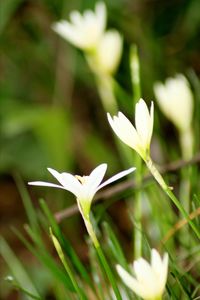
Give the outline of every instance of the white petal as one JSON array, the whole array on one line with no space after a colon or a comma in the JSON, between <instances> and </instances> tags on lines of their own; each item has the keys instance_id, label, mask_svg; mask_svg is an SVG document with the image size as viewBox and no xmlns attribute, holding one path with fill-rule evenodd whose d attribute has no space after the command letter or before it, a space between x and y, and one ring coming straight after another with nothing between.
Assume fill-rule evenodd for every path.
<instances>
[{"instance_id":1,"label":"white petal","mask_svg":"<svg viewBox=\"0 0 200 300\"><path fill-rule=\"evenodd\" d=\"M81 26L83 21L83 17L81 15L78 11L72 11L70 14L70 20L74 25L79 27L80 26Z\"/></svg>"},{"instance_id":2,"label":"white petal","mask_svg":"<svg viewBox=\"0 0 200 300\"><path fill-rule=\"evenodd\" d=\"M155 249L152 249L151 256L151 262L152 268L156 275L157 279L157 287L158 293L162 294L164 290L167 278L168 268L168 255L166 252L163 259L163 261L159 254Z\"/></svg>"},{"instance_id":3,"label":"white petal","mask_svg":"<svg viewBox=\"0 0 200 300\"><path fill-rule=\"evenodd\" d=\"M152 269L148 262L145 259L141 258L137 259L139 260L134 261L134 265L133 263L135 273L138 280L138 281L142 281L146 283L147 280L147 282L152 278L153 274Z\"/></svg>"},{"instance_id":4,"label":"white petal","mask_svg":"<svg viewBox=\"0 0 200 300\"><path fill-rule=\"evenodd\" d=\"M166 91L165 87L162 83L156 82L154 86L154 91L158 104L160 108L167 117L170 118L171 113L170 113L172 105L171 102L171 100L167 92Z\"/></svg>"},{"instance_id":5,"label":"white petal","mask_svg":"<svg viewBox=\"0 0 200 300\"><path fill-rule=\"evenodd\" d=\"M152 268L155 272L157 274L161 274L162 272L163 265L162 260L159 254L156 249L152 249L151 254L151 264Z\"/></svg>"},{"instance_id":6,"label":"white petal","mask_svg":"<svg viewBox=\"0 0 200 300\"><path fill-rule=\"evenodd\" d=\"M97 20L98 18L98 24L101 32L103 33L104 30L106 26L106 7L104 2L98 2L96 5L95 9Z\"/></svg>"},{"instance_id":7,"label":"white petal","mask_svg":"<svg viewBox=\"0 0 200 300\"><path fill-rule=\"evenodd\" d=\"M168 78L165 82L165 84L157 83L155 84L154 89L155 95L157 99L160 108L163 112L174 124L179 130L184 131L188 129L191 125L192 118L193 114L193 96L191 91L190 86L186 78L182 74L178 74L173 78Z\"/></svg>"},{"instance_id":8,"label":"white petal","mask_svg":"<svg viewBox=\"0 0 200 300\"><path fill-rule=\"evenodd\" d=\"M52 29L61 36L65 39L72 43L73 45L77 47L84 48L85 46L85 44L81 35L80 31L73 25L66 21L62 21L55 23L52 25Z\"/></svg>"},{"instance_id":9,"label":"white petal","mask_svg":"<svg viewBox=\"0 0 200 300\"><path fill-rule=\"evenodd\" d=\"M63 182L63 185L65 188L66 189L72 193L78 198L82 191L82 185L77 178L69 173L63 172L65 173L61 173Z\"/></svg>"},{"instance_id":10,"label":"white petal","mask_svg":"<svg viewBox=\"0 0 200 300\"><path fill-rule=\"evenodd\" d=\"M58 185L51 183L39 181L35 181L33 182L28 182L29 185L40 186L45 186L58 188L65 189L63 186Z\"/></svg>"},{"instance_id":11,"label":"white petal","mask_svg":"<svg viewBox=\"0 0 200 300\"><path fill-rule=\"evenodd\" d=\"M136 168L130 168L130 169L123 171L113 176L109 179L107 180L102 184L98 187L98 190L107 185L127 175L134 171L135 171Z\"/></svg>"},{"instance_id":12,"label":"white petal","mask_svg":"<svg viewBox=\"0 0 200 300\"><path fill-rule=\"evenodd\" d=\"M109 123L116 135L126 144L130 147L139 152L140 150L140 148L141 142L137 133L134 127L128 119L120 112L118 113L118 117L116 116L112 119L109 113L107 115Z\"/></svg>"},{"instance_id":13,"label":"white petal","mask_svg":"<svg viewBox=\"0 0 200 300\"><path fill-rule=\"evenodd\" d=\"M97 191L97 189L105 174L107 168L107 164L101 164L92 171L91 173L81 185L81 191L78 197L77 198L79 205L83 214L88 215L90 208L92 200L94 196Z\"/></svg>"},{"instance_id":14,"label":"white petal","mask_svg":"<svg viewBox=\"0 0 200 300\"><path fill-rule=\"evenodd\" d=\"M116 266L117 271L121 278L128 287L141 297L145 296L144 295L144 286L143 286L132 276L123 268L119 265Z\"/></svg>"},{"instance_id":15,"label":"white petal","mask_svg":"<svg viewBox=\"0 0 200 300\"><path fill-rule=\"evenodd\" d=\"M91 24L95 23L96 19L96 17L94 13L92 12L94 11L89 10L85 10L83 16L85 24L86 23Z\"/></svg>"},{"instance_id":16,"label":"white petal","mask_svg":"<svg viewBox=\"0 0 200 300\"><path fill-rule=\"evenodd\" d=\"M148 136L149 141L148 142L150 146L150 144L153 132L154 118L154 104L152 100L150 110L150 123L149 134L149 138Z\"/></svg>"},{"instance_id":17,"label":"white petal","mask_svg":"<svg viewBox=\"0 0 200 300\"><path fill-rule=\"evenodd\" d=\"M144 149L148 147L149 145L149 134L152 126L151 125L151 121L150 116L147 105L143 99L140 99L135 108L135 123L137 131L142 141L142 144Z\"/></svg>"},{"instance_id":18,"label":"white petal","mask_svg":"<svg viewBox=\"0 0 200 300\"><path fill-rule=\"evenodd\" d=\"M84 189L85 187L87 194L88 192L88 196L93 195L97 190L99 185L102 181L104 176L107 169L107 164L101 164L92 171L87 180L85 184L84 185Z\"/></svg>"},{"instance_id":19,"label":"white petal","mask_svg":"<svg viewBox=\"0 0 200 300\"><path fill-rule=\"evenodd\" d=\"M149 296L145 298L147 298L151 299L160 294L160 287L157 276L156 275L148 262L142 258L141 258L134 262L134 269L136 276L137 280L142 284L143 284L145 288L145 293Z\"/></svg>"},{"instance_id":20,"label":"white petal","mask_svg":"<svg viewBox=\"0 0 200 300\"><path fill-rule=\"evenodd\" d=\"M47 168L47 169L59 182L63 187L65 183L65 181L63 179L62 174L55 170L51 168Z\"/></svg>"},{"instance_id":21,"label":"white petal","mask_svg":"<svg viewBox=\"0 0 200 300\"><path fill-rule=\"evenodd\" d=\"M78 197L81 191L81 185L79 181L72 175L68 173L60 173L53 169L49 168L48 169L48 170L61 184L64 188L72 193L77 197Z\"/></svg>"},{"instance_id":22,"label":"white petal","mask_svg":"<svg viewBox=\"0 0 200 300\"><path fill-rule=\"evenodd\" d=\"M163 266L162 270L163 274L162 272L163 286L163 290L164 288L167 280L168 270L168 255L169 254L165 253L163 259Z\"/></svg>"},{"instance_id":23,"label":"white petal","mask_svg":"<svg viewBox=\"0 0 200 300\"><path fill-rule=\"evenodd\" d=\"M117 68L118 67L122 52L122 38L118 31L114 30L109 30L104 33L104 34L101 39L99 45L97 49L96 56L97 65L96 68L99 68L102 72L110 74L112 74Z\"/></svg>"}]
</instances>

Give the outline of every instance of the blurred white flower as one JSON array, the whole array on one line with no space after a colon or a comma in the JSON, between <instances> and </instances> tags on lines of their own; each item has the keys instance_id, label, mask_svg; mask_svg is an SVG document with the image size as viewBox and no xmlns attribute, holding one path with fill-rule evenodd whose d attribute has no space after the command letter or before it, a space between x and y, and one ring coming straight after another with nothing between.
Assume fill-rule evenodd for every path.
<instances>
[{"instance_id":1,"label":"blurred white flower","mask_svg":"<svg viewBox=\"0 0 200 300\"><path fill-rule=\"evenodd\" d=\"M169 254L165 253L163 259L160 256L158 252L154 249L152 249L151 254L151 264L142 258L140 258L133 263L133 268L135 275L135 277L131 275L123 268L119 265L117 265L117 269L118 273L125 284L139 296L147 300L157 300L161 299L164 291L167 279L168 267L168 255Z\"/></svg>"},{"instance_id":2,"label":"blurred white flower","mask_svg":"<svg viewBox=\"0 0 200 300\"><path fill-rule=\"evenodd\" d=\"M174 78L168 78L164 84L160 83L156 83L154 86L154 92L161 110L175 125L180 131L186 131L190 128L192 119L193 111L193 96L188 82L186 78L181 74L177 74Z\"/></svg>"},{"instance_id":3,"label":"blurred white flower","mask_svg":"<svg viewBox=\"0 0 200 300\"><path fill-rule=\"evenodd\" d=\"M92 200L96 192L105 186L121 178L134 171L136 168L131 168L127 170L121 172L115 175L101 184L107 168L107 164L101 164L93 170L89 176L73 176L72 174L64 172L65 173L60 173L53 169L49 168L48 167L48 171L56 178L60 185L52 183L39 181L33 182L29 182L28 185L45 186L54 187L64 189L69 191L75 195L77 199L78 206L81 213L84 217L88 217L89 215Z\"/></svg>"},{"instance_id":4,"label":"blurred white flower","mask_svg":"<svg viewBox=\"0 0 200 300\"><path fill-rule=\"evenodd\" d=\"M120 59L122 54L122 37L118 31L116 30L109 30L104 33L104 34L101 39L97 48L96 51L94 58L94 64L93 69L102 73L109 74L113 74L116 70L119 64Z\"/></svg>"},{"instance_id":5,"label":"blurred white flower","mask_svg":"<svg viewBox=\"0 0 200 300\"><path fill-rule=\"evenodd\" d=\"M154 106L152 101L150 111L150 113L147 106L144 100L140 99L136 105L135 112L135 128L132 124L125 116L123 113L119 112L117 116L111 117L109 113L107 114L109 122L113 130L120 139L126 144L130 147L137 151L142 158L146 160L149 154L150 148L150 144L153 130L154 114Z\"/></svg>"},{"instance_id":6,"label":"blurred white flower","mask_svg":"<svg viewBox=\"0 0 200 300\"><path fill-rule=\"evenodd\" d=\"M57 22L52 25L52 29L75 46L84 50L92 50L96 48L104 32L106 24L106 8L104 2L97 2L94 13L92 10L85 10L82 16L79 11L74 11L70 13L70 19L71 23L67 21L63 20Z\"/></svg>"}]
</instances>

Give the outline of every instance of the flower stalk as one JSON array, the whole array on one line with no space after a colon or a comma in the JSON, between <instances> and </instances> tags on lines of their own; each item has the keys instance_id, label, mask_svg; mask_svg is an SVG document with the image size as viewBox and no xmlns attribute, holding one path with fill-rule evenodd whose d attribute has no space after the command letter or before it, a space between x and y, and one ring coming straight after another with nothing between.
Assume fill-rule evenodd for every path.
<instances>
[{"instance_id":1,"label":"flower stalk","mask_svg":"<svg viewBox=\"0 0 200 300\"><path fill-rule=\"evenodd\" d=\"M172 189L167 185L162 176L157 169L152 160L149 156L145 161L146 164L149 170L155 179L161 187L163 190L165 192L175 205L183 216L188 222L191 227L199 239L200 239L200 233L197 227L196 226L189 217L188 213L186 211L174 194L172 191Z\"/></svg>"},{"instance_id":2,"label":"flower stalk","mask_svg":"<svg viewBox=\"0 0 200 300\"><path fill-rule=\"evenodd\" d=\"M105 174L107 168L107 164L101 164L92 171L89 176L81 176L77 175L73 176L72 174L66 172L60 173L53 169L49 168L48 167L48 171L58 180L59 184L38 181L36 182L29 182L30 185L47 186L64 189L69 191L75 195L77 200L77 204L80 212L82 216L88 233L91 239L96 250L100 260L103 268L111 284L117 300L122 300L119 290L114 277L107 261L104 255L92 225L90 218L90 213L92 201L97 191L107 185L133 172L136 168L131 168L127 170L121 172L113 176L109 179L102 183L101 183ZM64 257L61 251L62 250L59 244L54 236L52 236L53 241L62 262L65 263L65 261L63 261ZM67 265L64 265L68 272L69 272Z\"/></svg>"},{"instance_id":3,"label":"flower stalk","mask_svg":"<svg viewBox=\"0 0 200 300\"><path fill-rule=\"evenodd\" d=\"M99 259L104 270L112 286L117 300L123 300L122 298L114 277L111 269L102 250L91 222L90 219L89 215L86 219L84 216L84 222L88 233L97 252Z\"/></svg>"},{"instance_id":4,"label":"flower stalk","mask_svg":"<svg viewBox=\"0 0 200 300\"><path fill-rule=\"evenodd\" d=\"M182 74L178 74L172 78L167 78L164 84L159 82L154 85L154 90L157 101L160 108L163 113L174 125L178 130L181 149L183 159L188 160L192 158L193 152L193 146L194 142L193 137L192 122L193 118L194 102L193 95L191 90L190 85L186 77ZM180 194L180 198L184 207L189 215L190 209L190 172L188 168L187 170L182 172L182 176Z\"/></svg>"},{"instance_id":5,"label":"flower stalk","mask_svg":"<svg viewBox=\"0 0 200 300\"><path fill-rule=\"evenodd\" d=\"M53 233L51 227L50 230L50 235L53 242L54 246L61 261L69 277L76 292L79 297L79 299L83 300L87 300L87 299L81 288L79 286L73 274L63 252L59 242Z\"/></svg>"},{"instance_id":6,"label":"flower stalk","mask_svg":"<svg viewBox=\"0 0 200 300\"><path fill-rule=\"evenodd\" d=\"M142 199L141 190L136 190L135 192L134 207L133 209L135 225L134 228L134 256L136 259L142 256ZM133 93L133 102L134 106L141 97L141 92L140 71L140 62L138 54L138 50L136 45L132 45L130 51L130 64L131 78ZM135 164L137 168L138 172L135 175L135 180L138 185L142 184L141 183L143 174L142 173L142 161L141 157L135 154L134 157Z\"/></svg>"},{"instance_id":7,"label":"flower stalk","mask_svg":"<svg viewBox=\"0 0 200 300\"><path fill-rule=\"evenodd\" d=\"M185 209L181 204L172 191L165 182L163 178L155 166L150 156L150 144L153 131L153 107L154 107L152 102L150 112L149 111L146 104L142 98L136 105L135 114L135 128L132 124L120 111L117 116L112 117L108 113L108 120L113 130L120 139L126 144L137 152L142 158L145 162L148 168L152 174L163 190L169 197L187 221L199 239L200 237L200 233L198 229L194 223L190 220L189 215Z\"/></svg>"}]
</instances>

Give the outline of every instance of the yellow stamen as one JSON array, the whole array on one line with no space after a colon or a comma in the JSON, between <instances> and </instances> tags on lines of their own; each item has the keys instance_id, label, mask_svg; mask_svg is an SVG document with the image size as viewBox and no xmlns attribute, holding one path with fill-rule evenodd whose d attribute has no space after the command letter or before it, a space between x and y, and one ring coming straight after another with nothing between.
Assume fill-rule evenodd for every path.
<instances>
[{"instance_id":1,"label":"yellow stamen","mask_svg":"<svg viewBox=\"0 0 200 300\"><path fill-rule=\"evenodd\" d=\"M79 181L82 185L86 183L88 176L83 176L75 175L75 178L79 180Z\"/></svg>"}]
</instances>

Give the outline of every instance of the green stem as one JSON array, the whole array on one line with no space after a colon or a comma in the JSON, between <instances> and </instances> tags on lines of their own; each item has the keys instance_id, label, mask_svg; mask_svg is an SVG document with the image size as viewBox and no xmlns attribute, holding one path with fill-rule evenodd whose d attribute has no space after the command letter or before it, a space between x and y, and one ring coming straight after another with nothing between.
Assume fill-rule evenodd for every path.
<instances>
[{"instance_id":1,"label":"green stem","mask_svg":"<svg viewBox=\"0 0 200 300\"><path fill-rule=\"evenodd\" d=\"M140 62L138 54L138 50L136 45L132 45L130 55L130 61L131 75L131 79L133 88L134 98L134 104L138 103L137 102L141 97L141 91L140 74Z\"/></svg>"},{"instance_id":2,"label":"green stem","mask_svg":"<svg viewBox=\"0 0 200 300\"><path fill-rule=\"evenodd\" d=\"M134 255L135 259L136 259L142 256L142 206L141 191L139 190L137 191L136 192L136 196L134 208L134 217L135 221L134 232ZM136 161L137 174L135 174L135 179L137 184L140 185L142 177L141 175L142 173L142 161L140 157L138 155Z\"/></svg>"},{"instance_id":3,"label":"green stem","mask_svg":"<svg viewBox=\"0 0 200 300\"><path fill-rule=\"evenodd\" d=\"M180 188L180 197L182 201L183 206L189 215L190 209L190 192L191 186L190 181L191 171L191 167L189 166L185 169L183 169L181 173L182 177ZM185 160L190 160L193 156L193 135L192 128L189 128L184 131L180 133L179 138L180 136L180 143L181 147L182 157Z\"/></svg>"},{"instance_id":4,"label":"green stem","mask_svg":"<svg viewBox=\"0 0 200 300\"><path fill-rule=\"evenodd\" d=\"M50 233L52 240L57 252L60 259L69 277L76 292L78 296L81 300L87 300L87 298L84 293L83 293L76 280L66 260L63 252L59 242L57 238L53 235L51 228L50 229Z\"/></svg>"},{"instance_id":5,"label":"green stem","mask_svg":"<svg viewBox=\"0 0 200 300\"><path fill-rule=\"evenodd\" d=\"M136 259L142 256L142 205L141 192L139 189L136 193L135 201L134 206L134 217L136 225L134 228L134 255L135 259ZM140 71L140 62L138 54L138 50L136 45L132 45L130 51L130 63L131 79L133 91L133 105L135 106L138 101L141 97L141 92ZM136 184L140 185L142 178L142 161L141 157L136 154L134 158L137 171L135 175Z\"/></svg>"},{"instance_id":6,"label":"green stem","mask_svg":"<svg viewBox=\"0 0 200 300\"><path fill-rule=\"evenodd\" d=\"M89 235L97 252L99 259L109 280L112 286L117 300L123 300L121 296L118 288L116 282L109 265L104 254L102 250L99 242L97 238L90 220L88 216L87 218L84 218L84 221Z\"/></svg>"},{"instance_id":7,"label":"green stem","mask_svg":"<svg viewBox=\"0 0 200 300\"><path fill-rule=\"evenodd\" d=\"M110 113L112 114L116 114L118 107L116 98L114 94L113 81L111 76L107 75L98 75L97 78L97 86L100 97L102 101L103 106L105 111Z\"/></svg>"},{"instance_id":8,"label":"green stem","mask_svg":"<svg viewBox=\"0 0 200 300\"><path fill-rule=\"evenodd\" d=\"M196 234L199 239L200 239L200 234L198 229L189 217L189 216L184 208L176 197L168 186L165 182L163 178L155 166L153 162L149 156L145 161L148 168L152 174L163 190L169 197L181 213L185 219L186 219L193 230Z\"/></svg>"}]
</instances>

